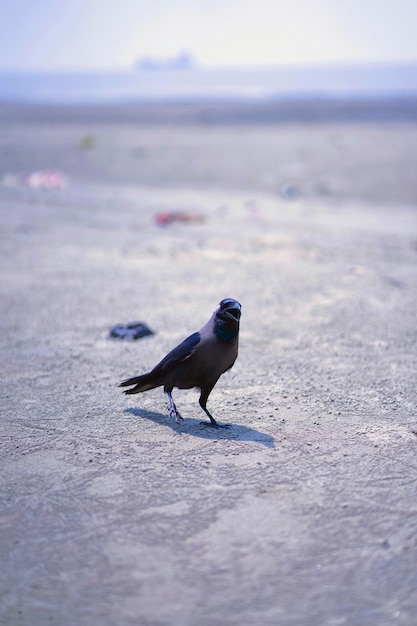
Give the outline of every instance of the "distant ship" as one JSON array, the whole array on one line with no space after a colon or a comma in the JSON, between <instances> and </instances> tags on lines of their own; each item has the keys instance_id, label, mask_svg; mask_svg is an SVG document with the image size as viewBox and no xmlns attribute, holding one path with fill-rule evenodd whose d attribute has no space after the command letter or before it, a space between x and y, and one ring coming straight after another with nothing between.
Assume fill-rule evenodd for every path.
<instances>
[{"instance_id":1,"label":"distant ship","mask_svg":"<svg viewBox=\"0 0 417 626\"><path fill-rule=\"evenodd\" d=\"M137 62L135 67L139 70L148 70L152 71L167 70L171 71L174 70L190 70L194 65L194 61L192 55L184 51L179 53L174 57L162 59L151 57L144 57Z\"/></svg>"}]
</instances>

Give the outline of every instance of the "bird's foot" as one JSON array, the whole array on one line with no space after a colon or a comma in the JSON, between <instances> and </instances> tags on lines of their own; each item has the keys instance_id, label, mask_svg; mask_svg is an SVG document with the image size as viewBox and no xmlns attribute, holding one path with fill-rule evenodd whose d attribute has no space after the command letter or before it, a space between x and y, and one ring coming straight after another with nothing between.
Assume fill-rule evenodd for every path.
<instances>
[{"instance_id":1,"label":"bird's foot","mask_svg":"<svg viewBox=\"0 0 417 626\"><path fill-rule=\"evenodd\" d=\"M171 419L175 419L176 424L180 423L180 420L184 421L184 419L175 407L169 407L169 416Z\"/></svg>"},{"instance_id":2,"label":"bird's foot","mask_svg":"<svg viewBox=\"0 0 417 626\"><path fill-rule=\"evenodd\" d=\"M229 424L225 424L223 425L216 422L209 422L203 421L199 423L202 425L208 427L217 428L215 429L222 428L226 429L230 428L230 425Z\"/></svg>"},{"instance_id":3,"label":"bird's foot","mask_svg":"<svg viewBox=\"0 0 417 626\"><path fill-rule=\"evenodd\" d=\"M171 392L167 391L166 393L168 398L169 403L168 404L168 413L170 418L175 420L177 424L182 420L184 419L180 414L173 400Z\"/></svg>"}]
</instances>

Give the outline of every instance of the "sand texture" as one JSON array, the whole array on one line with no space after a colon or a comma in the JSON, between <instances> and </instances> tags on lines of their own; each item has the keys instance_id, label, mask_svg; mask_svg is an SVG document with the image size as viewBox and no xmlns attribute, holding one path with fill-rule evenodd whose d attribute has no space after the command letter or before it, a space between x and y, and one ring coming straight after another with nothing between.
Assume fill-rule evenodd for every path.
<instances>
[{"instance_id":1,"label":"sand texture","mask_svg":"<svg viewBox=\"0 0 417 626\"><path fill-rule=\"evenodd\" d=\"M15 116L4 108L0 117L1 402L0 623L15 626L254 626L413 626L417 615L417 435L416 397L417 333L417 126L414 121L362 121L256 124L122 121L123 109L108 110L105 123L77 110L51 122L27 108ZM230 424L229 430L204 429L196 391L176 391L173 395L185 421L179 426L168 419L162 389L126 398L116 386L121 379L148 371L171 348L206 322L219 300L230 295L242 303L240 353L234 368L220 379L207 404L217 421ZM145 322L156 334L134 342L108 339L109 327L134 320ZM47 189L30 186L27 177L38 170L61 171L67 186ZM197 219L157 225L157 214L183 211Z\"/></svg>"}]
</instances>

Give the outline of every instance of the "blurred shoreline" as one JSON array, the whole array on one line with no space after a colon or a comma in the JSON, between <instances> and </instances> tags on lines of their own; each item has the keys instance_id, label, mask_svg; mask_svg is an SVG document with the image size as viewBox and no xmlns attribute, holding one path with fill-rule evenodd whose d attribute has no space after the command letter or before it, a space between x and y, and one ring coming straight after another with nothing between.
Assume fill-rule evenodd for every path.
<instances>
[{"instance_id":1,"label":"blurred shoreline","mask_svg":"<svg viewBox=\"0 0 417 626\"><path fill-rule=\"evenodd\" d=\"M143 106L179 104L225 106L249 106L284 107L289 103L304 107L310 103L327 102L334 107L345 101L363 107L364 102L394 102L417 98L417 62L385 64L337 64L294 66L222 67L192 65L188 67L144 65L135 70L115 71L54 71L0 72L0 103L8 104L91 105L138 105Z\"/></svg>"},{"instance_id":2,"label":"blurred shoreline","mask_svg":"<svg viewBox=\"0 0 417 626\"><path fill-rule=\"evenodd\" d=\"M380 121L387 122L417 122L417 95L392 97L352 97L282 98L275 100L249 101L245 100L232 101L220 100L214 101L202 100L190 102L178 100L123 103L77 104L60 103L52 104L28 103L0 103L0 121L9 122L68 123L72 122L83 123L192 124L265 124L293 123L370 122Z\"/></svg>"}]
</instances>

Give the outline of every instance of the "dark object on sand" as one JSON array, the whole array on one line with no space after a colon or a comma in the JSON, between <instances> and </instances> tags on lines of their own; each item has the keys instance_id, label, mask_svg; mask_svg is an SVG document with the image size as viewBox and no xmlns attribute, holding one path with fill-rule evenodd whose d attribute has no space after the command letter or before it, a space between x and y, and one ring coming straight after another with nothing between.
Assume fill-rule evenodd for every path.
<instances>
[{"instance_id":1,"label":"dark object on sand","mask_svg":"<svg viewBox=\"0 0 417 626\"><path fill-rule=\"evenodd\" d=\"M172 397L172 391L174 387L182 389L199 388L201 392L199 400L200 405L210 419L209 423L203 421L203 424L216 428L220 426L206 408L206 403L211 392L221 375L232 367L237 357L238 349L239 322L241 314L241 304L232 298L227 298L222 300L207 323L199 331L192 334L170 352L148 373L123 381L119 386L132 388L125 391L126 394L135 394L162 386L169 400L169 416L177 422L182 418L177 409Z\"/></svg>"},{"instance_id":2,"label":"dark object on sand","mask_svg":"<svg viewBox=\"0 0 417 626\"><path fill-rule=\"evenodd\" d=\"M154 334L154 333L145 323L141 322L134 321L126 324L118 324L114 326L110 329L109 336L113 338L123 339L127 339L136 340Z\"/></svg>"},{"instance_id":3,"label":"dark object on sand","mask_svg":"<svg viewBox=\"0 0 417 626\"><path fill-rule=\"evenodd\" d=\"M176 222L185 223L204 223L206 220L205 216L194 212L182 211L175 212L174 210L169 212L162 212L158 213L155 217L156 221L159 226L164 226L169 225Z\"/></svg>"}]
</instances>

